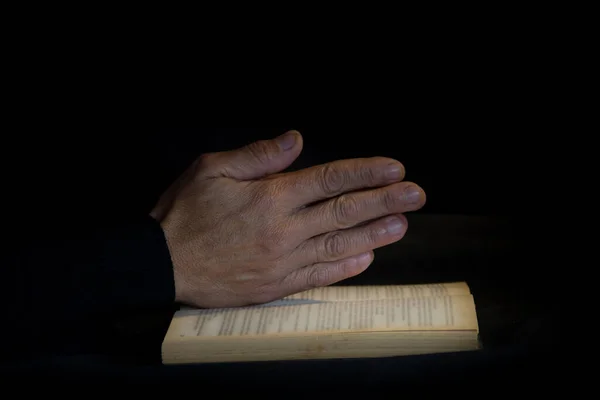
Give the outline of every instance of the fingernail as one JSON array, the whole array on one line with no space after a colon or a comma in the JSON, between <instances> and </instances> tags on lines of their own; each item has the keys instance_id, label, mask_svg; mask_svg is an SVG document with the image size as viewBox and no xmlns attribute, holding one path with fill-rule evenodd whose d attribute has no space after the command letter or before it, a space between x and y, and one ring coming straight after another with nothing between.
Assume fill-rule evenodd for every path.
<instances>
[{"instance_id":1,"label":"fingernail","mask_svg":"<svg viewBox=\"0 0 600 400\"><path fill-rule=\"evenodd\" d=\"M288 132L276 138L276 140L278 144L282 149L286 151L289 150L293 148L296 142L296 137L295 132Z\"/></svg>"},{"instance_id":2,"label":"fingernail","mask_svg":"<svg viewBox=\"0 0 600 400\"><path fill-rule=\"evenodd\" d=\"M386 219L386 230L388 234L392 234L393 235L401 233L404 228L404 224L400 218L396 217L390 217Z\"/></svg>"},{"instance_id":3,"label":"fingernail","mask_svg":"<svg viewBox=\"0 0 600 400\"><path fill-rule=\"evenodd\" d=\"M412 185L408 187L407 187L404 192L404 198L405 202L412 204L419 203L421 199L421 191L416 186Z\"/></svg>"},{"instance_id":4,"label":"fingernail","mask_svg":"<svg viewBox=\"0 0 600 400\"><path fill-rule=\"evenodd\" d=\"M403 173L402 168L399 164L395 163L387 166L385 172L386 179L393 180L402 178Z\"/></svg>"}]
</instances>

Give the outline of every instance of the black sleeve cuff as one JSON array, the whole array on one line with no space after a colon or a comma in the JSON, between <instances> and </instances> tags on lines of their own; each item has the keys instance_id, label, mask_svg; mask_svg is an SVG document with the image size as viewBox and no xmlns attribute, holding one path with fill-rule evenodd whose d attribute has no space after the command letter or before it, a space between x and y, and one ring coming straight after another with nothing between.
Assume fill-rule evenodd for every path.
<instances>
[{"instance_id":1,"label":"black sleeve cuff","mask_svg":"<svg viewBox=\"0 0 600 400\"><path fill-rule=\"evenodd\" d=\"M99 294L98 299L106 298L106 307L116 307L122 309L146 309L173 305L175 298L175 291L172 261L163 231L158 222L150 217L131 223L118 231L111 237L107 238L98 254L96 263L93 253L89 265L97 265L96 276L102 284L96 288L105 292Z\"/></svg>"},{"instance_id":2,"label":"black sleeve cuff","mask_svg":"<svg viewBox=\"0 0 600 400\"><path fill-rule=\"evenodd\" d=\"M159 359L161 341L176 307L173 268L164 233L156 221L149 217L91 234L80 233L81 237L68 239L47 237L42 238L42 245L29 245L12 251L17 254L6 261L0 282L4 292L12 301L4 302L6 328L0 335L5 343L12 343L3 354L4 360L52 357L79 354L114 354Z\"/></svg>"},{"instance_id":3,"label":"black sleeve cuff","mask_svg":"<svg viewBox=\"0 0 600 400\"><path fill-rule=\"evenodd\" d=\"M90 326L97 326L114 317L167 309L174 306L175 295L173 267L164 234L158 222L148 217L97 232L73 239L44 238L43 244L18 250L16 256L8 260L3 271L3 291L13 300L5 304L8 314L9 326L16 327L15 332L5 331L8 336L14 335L36 341L55 336L68 336L89 335Z\"/></svg>"}]
</instances>

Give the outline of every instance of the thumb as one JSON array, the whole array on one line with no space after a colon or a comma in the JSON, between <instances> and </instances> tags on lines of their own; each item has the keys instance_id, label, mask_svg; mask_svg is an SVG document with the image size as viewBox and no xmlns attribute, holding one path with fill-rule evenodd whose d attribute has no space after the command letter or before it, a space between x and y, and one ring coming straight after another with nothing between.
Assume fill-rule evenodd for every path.
<instances>
[{"instance_id":1,"label":"thumb","mask_svg":"<svg viewBox=\"0 0 600 400\"><path fill-rule=\"evenodd\" d=\"M289 131L271 140L260 140L238 149L214 154L216 157L212 160L214 163L211 170L213 176L224 176L240 180L244 180L257 179L267 175L278 173L290 166L294 160L298 157L302 149L303 142L300 133L296 131Z\"/></svg>"}]
</instances>

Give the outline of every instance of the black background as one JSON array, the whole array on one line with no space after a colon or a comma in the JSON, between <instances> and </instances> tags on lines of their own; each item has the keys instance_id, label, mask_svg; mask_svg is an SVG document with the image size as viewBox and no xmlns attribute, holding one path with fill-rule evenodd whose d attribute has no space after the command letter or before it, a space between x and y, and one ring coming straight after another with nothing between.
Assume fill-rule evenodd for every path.
<instances>
[{"instance_id":1,"label":"black background","mask_svg":"<svg viewBox=\"0 0 600 400\"><path fill-rule=\"evenodd\" d=\"M332 17L353 26L335 31L335 39L324 40L325 48L304 59L292 45L287 59L262 63L254 42L231 53L237 58L223 70L224 78L200 70L214 61L205 56L191 74L159 72L187 92L203 103L189 102L200 122L251 121L240 109L257 104L258 115L270 124L280 118L291 126L280 128L204 128L152 122L162 110L150 115L130 115L137 101L124 93L139 78L141 94L156 94L156 78L143 76L149 65L132 66L124 60L104 60L87 41L66 51L78 61L63 65L57 42L42 57L29 46L18 46L39 58L20 67L26 79L15 79L19 93L9 100L18 107L33 100L43 106L43 112L25 105L16 125L3 131L2 154L4 243L7 250L96 230L148 212L162 191L201 152L230 149L257 139L271 138L293 127L304 135L304 151L293 169L342 158L381 155L396 158L405 164L408 179L420 184L428 194L426 206L415 214L432 215L434 225L420 224L410 214L408 236L397 245L378 251L373 269L360 278L369 281L381 276L399 281L415 278L430 281L451 277L476 277L485 282L484 291L512 294L522 281L539 283L532 291L551 316L529 335L521 329L517 342L545 346L553 359L558 346L540 340L539 332L550 332L561 325L562 314L553 312L554 303L541 296L559 280L580 275L581 267L565 264L554 267L565 237L579 235L564 228L570 210L580 211L576 190L557 174L567 162L565 152L548 150L549 143L573 132L557 123L566 117L562 103L573 98L559 95L561 87L577 86L575 73L562 68L561 63L574 63L574 58L559 52L580 42L565 35L564 18L545 15L539 8L533 13L507 7L493 11L463 10L466 22L442 11L439 26L428 11L426 22L408 26L411 18L389 13L392 21L380 21L379 27L367 28L362 18ZM504 386L517 391L516 374L530 382L546 360L514 357L518 347L509 346L494 354L434 357L430 360L385 360L257 366L233 366L175 371L182 378L179 383L214 382L223 390L262 380L267 391L279 380L294 389L311 386L310 381L352 389L367 381L371 389L385 385L396 389L414 379L442 383L460 377L472 391L484 396ZM273 99L279 107L260 106L261 87L247 91L225 88L225 84L264 83L250 68L270 63L266 74L279 81L286 95ZM394 262L403 251L420 253L418 262L392 275L382 261ZM440 214L498 217L493 224L470 225ZM155 53L148 65L162 58L180 69L190 63ZM307 37L313 28L304 23L284 28ZM149 370L124 368L124 376L140 375L148 383ZM497 385L478 389L477 379L485 376ZM299 123L278 111L296 112L306 119ZM202 91L207 83L217 83L219 95ZM308 96L295 95L294 85L307 86ZM215 46L221 30L214 30L206 35ZM518 300L517 309L528 309L535 301ZM512 15L496 24L492 23L504 10ZM119 113L139 123L115 121ZM198 43L184 50L198 57ZM65 81L73 81L76 90L66 92ZM204 87L195 89L189 82L197 79ZM88 47L93 55L88 59L80 53ZM509 242L499 253L493 246ZM71 376L78 365L65 366ZM98 376L107 371L98 363ZM492 306L484 314L498 314ZM36 35L36 44L48 35ZM174 95L159 99L171 103ZM540 320L527 314L534 325ZM499 312L505 302L495 303ZM547 378L551 386L560 383ZM535 26L543 20L547 27ZM372 28L373 37L364 35Z\"/></svg>"}]
</instances>

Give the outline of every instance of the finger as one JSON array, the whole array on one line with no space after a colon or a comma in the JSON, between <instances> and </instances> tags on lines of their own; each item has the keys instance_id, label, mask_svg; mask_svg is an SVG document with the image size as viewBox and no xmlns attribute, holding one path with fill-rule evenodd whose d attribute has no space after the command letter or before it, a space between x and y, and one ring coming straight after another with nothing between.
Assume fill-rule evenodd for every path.
<instances>
[{"instance_id":1,"label":"finger","mask_svg":"<svg viewBox=\"0 0 600 400\"><path fill-rule=\"evenodd\" d=\"M365 225L344 230L330 232L322 235L316 236L302 243L291 255L292 265L303 265L340 260L351 256L385 246L398 241L403 237L407 229L407 220L403 215L397 214L378 219Z\"/></svg>"},{"instance_id":2,"label":"finger","mask_svg":"<svg viewBox=\"0 0 600 400\"><path fill-rule=\"evenodd\" d=\"M238 149L223 152L208 154L203 165L203 176L210 177L224 176L240 180L246 180L257 179L272 174L280 172L291 165L301 152L303 144L302 137L298 131L290 131L274 139L257 141Z\"/></svg>"},{"instance_id":3,"label":"finger","mask_svg":"<svg viewBox=\"0 0 600 400\"><path fill-rule=\"evenodd\" d=\"M286 195L294 207L299 207L339 195L346 192L367 188L381 186L400 181L404 178L405 172L403 165L399 162L390 158L378 157L337 161L285 174L280 177L282 185L287 188Z\"/></svg>"},{"instance_id":4,"label":"finger","mask_svg":"<svg viewBox=\"0 0 600 400\"><path fill-rule=\"evenodd\" d=\"M351 277L358 275L367 269L374 259L374 255L371 251L352 256L345 259L332 262L318 263L294 270L291 274L287 276L281 286L286 292L284 296L319 287L327 286Z\"/></svg>"},{"instance_id":5,"label":"finger","mask_svg":"<svg viewBox=\"0 0 600 400\"><path fill-rule=\"evenodd\" d=\"M329 232L345 229L391 214L398 214L418 210L425 204L426 198L424 190L412 182L400 182L380 188L358 192L348 193L335 198L298 210L293 217L298 219L298 223L293 225L298 227L297 236L307 238Z\"/></svg>"}]
</instances>

